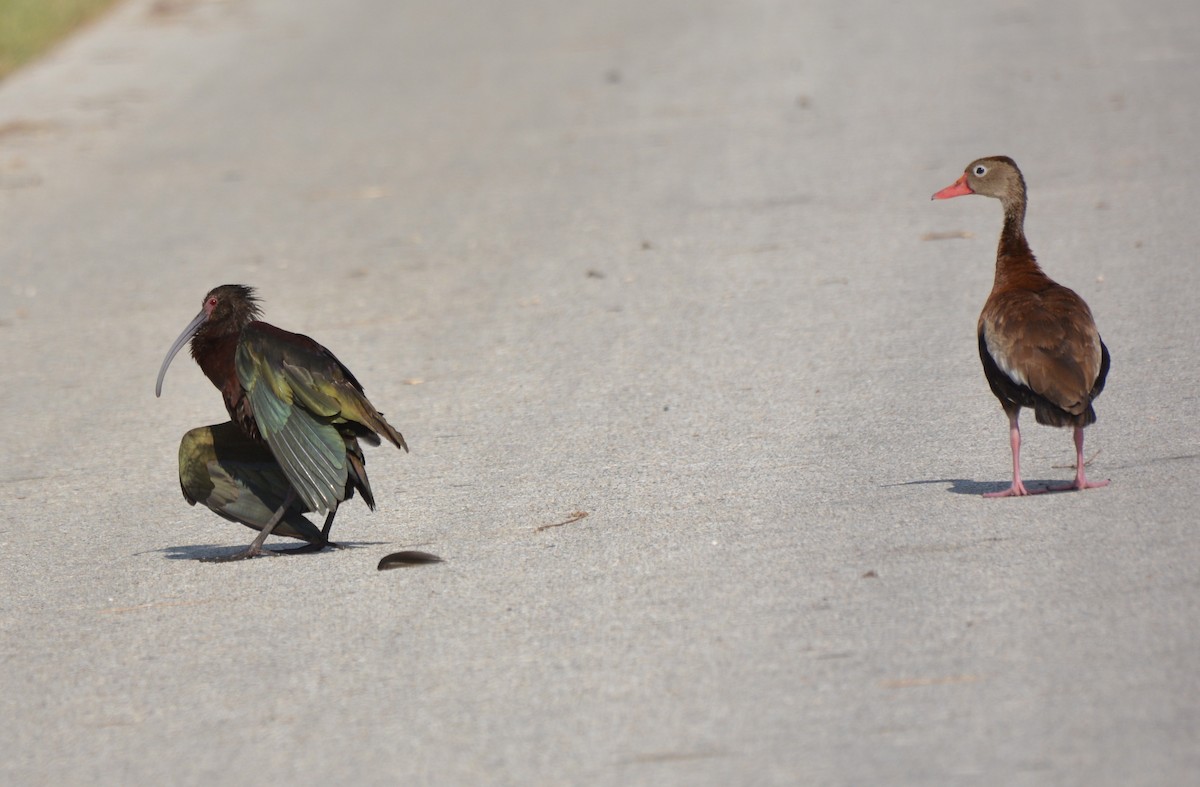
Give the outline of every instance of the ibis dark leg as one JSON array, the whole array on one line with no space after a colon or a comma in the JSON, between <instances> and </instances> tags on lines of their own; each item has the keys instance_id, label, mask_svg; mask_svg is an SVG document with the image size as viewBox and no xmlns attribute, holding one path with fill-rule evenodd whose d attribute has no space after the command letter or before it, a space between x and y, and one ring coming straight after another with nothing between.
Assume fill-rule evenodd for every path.
<instances>
[{"instance_id":1,"label":"ibis dark leg","mask_svg":"<svg viewBox=\"0 0 1200 787\"><path fill-rule=\"evenodd\" d=\"M295 489L289 486L288 492L282 504L269 521L265 524L260 533L246 550L229 556L207 559L206 562L227 562L251 558L263 554L275 554L270 551L264 551L261 547L274 528L283 517L286 511L296 498Z\"/></svg>"},{"instance_id":2,"label":"ibis dark leg","mask_svg":"<svg viewBox=\"0 0 1200 787\"><path fill-rule=\"evenodd\" d=\"M328 514L322 529L322 541L306 544L302 546L290 548L272 550L277 554L303 554L321 551L323 549L328 546L337 549L345 548L337 544L333 543L328 540L329 533L337 511L336 505Z\"/></svg>"},{"instance_id":3,"label":"ibis dark leg","mask_svg":"<svg viewBox=\"0 0 1200 787\"><path fill-rule=\"evenodd\" d=\"M344 547L329 541L329 536L334 519L338 509L336 505L328 515L323 525L322 534L325 544L337 549L343 549Z\"/></svg>"}]
</instances>

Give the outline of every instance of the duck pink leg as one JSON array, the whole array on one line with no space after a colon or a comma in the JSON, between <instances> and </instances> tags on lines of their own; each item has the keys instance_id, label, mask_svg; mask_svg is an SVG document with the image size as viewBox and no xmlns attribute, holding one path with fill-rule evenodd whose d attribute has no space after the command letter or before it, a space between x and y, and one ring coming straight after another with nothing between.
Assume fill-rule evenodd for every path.
<instances>
[{"instance_id":1,"label":"duck pink leg","mask_svg":"<svg viewBox=\"0 0 1200 787\"><path fill-rule=\"evenodd\" d=\"M989 498L999 498L1013 496L1023 496L1033 494L1024 485L1021 480L1020 473L1019 459L1021 440L1018 422L1020 409L1008 412L1010 427L1010 439L1013 467L1013 482L1009 489L998 492L986 493L982 497Z\"/></svg>"},{"instance_id":2,"label":"duck pink leg","mask_svg":"<svg viewBox=\"0 0 1200 787\"><path fill-rule=\"evenodd\" d=\"M1074 440L1077 456L1076 475L1073 483L1061 486L1052 487L1050 491L1080 490L1103 487L1109 485L1110 479L1096 482L1089 482L1086 477L1085 470L1085 464L1083 447L1084 443L1084 435L1083 428L1076 426L1074 430Z\"/></svg>"}]
</instances>

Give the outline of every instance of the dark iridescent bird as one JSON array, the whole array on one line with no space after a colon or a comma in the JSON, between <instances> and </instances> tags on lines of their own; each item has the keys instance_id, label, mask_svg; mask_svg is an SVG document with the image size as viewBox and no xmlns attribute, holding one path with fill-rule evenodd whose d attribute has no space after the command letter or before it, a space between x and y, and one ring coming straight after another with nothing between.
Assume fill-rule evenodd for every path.
<instances>
[{"instance_id":1,"label":"dark iridescent bird","mask_svg":"<svg viewBox=\"0 0 1200 787\"><path fill-rule=\"evenodd\" d=\"M357 378L328 350L307 336L288 332L258 320L260 309L252 288L241 285L222 285L206 294L201 310L176 340L165 357L156 382L156 395L161 395L162 382L173 357L190 340L192 355L208 378L220 390L233 423L247 439L269 452L288 483L278 507L267 522L239 513L216 497L216 507L205 497L195 497L221 515L262 531L248 549L229 559L249 558L262 553L262 544L282 520L292 522L297 532L307 532L292 516L307 511L328 515L317 543L326 544L338 506L357 491L372 510L375 506L359 441L379 446L381 436L407 452L406 442L367 399ZM241 482L262 501L280 493L277 481L248 483L244 475ZM181 482L188 495L185 471L198 478L199 460L184 456L185 445L181 445ZM251 461L262 457L239 447L231 449L235 461ZM229 465L223 472L236 478Z\"/></svg>"},{"instance_id":2,"label":"dark iridescent bird","mask_svg":"<svg viewBox=\"0 0 1200 787\"><path fill-rule=\"evenodd\" d=\"M1009 418L1014 481L1008 489L984 497L1019 496L1044 491L1105 487L1110 481L1087 481L1083 454L1084 428L1097 420L1092 401L1103 391L1111 357L1099 334L1089 307L1077 293L1051 280L1040 268L1025 238L1026 185L1016 163L1006 156L992 156L973 161L955 183L933 194L933 200L976 194L1000 199L1005 215L999 242L993 288L978 319L978 348L988 382ZM1059 427L1072 426L1076 453L1076 474L1073 484L1030 492L1021 481L1019 415L1022 407L1032 408L1038 423Z\"/></svg>"}]
</instances>

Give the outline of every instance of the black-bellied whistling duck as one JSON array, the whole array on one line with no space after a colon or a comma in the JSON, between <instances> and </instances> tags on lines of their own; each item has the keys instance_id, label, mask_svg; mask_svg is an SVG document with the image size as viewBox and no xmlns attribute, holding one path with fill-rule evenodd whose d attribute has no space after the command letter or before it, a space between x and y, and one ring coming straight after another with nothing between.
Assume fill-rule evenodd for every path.
<instances>
[{"instance_id":1,"label":"black-bellied whistling duck","mask_svg":"<svg viewBox=\"0 0 1200 787\"><path fill-rule=\"evenodd\" d=\"M1019 496L1038 492L1103 487L1110 481L1087 481L1083 451L1084 428L1097 420L1092 403L1104 387L1110 363L1110 355L1099 334L1088 306L1077 293L1051 280L1040 268L1025 238L1023 225L1026 209L1026 185L1015 161L1003 155L974 160L955 183L933 194L932 200L977 194L1000 199L1005 214L998 248L994 284L978 320L978 348L988 382L1009 418L1014 482L1007 490L983 495L987 497ZM1076 454L1076 474L1073 484L1030 492L1021 480L1019 414L1022 407L1032 408L1038 423L1059 427L1073 426Z\"/></svg>"}]
</instances>

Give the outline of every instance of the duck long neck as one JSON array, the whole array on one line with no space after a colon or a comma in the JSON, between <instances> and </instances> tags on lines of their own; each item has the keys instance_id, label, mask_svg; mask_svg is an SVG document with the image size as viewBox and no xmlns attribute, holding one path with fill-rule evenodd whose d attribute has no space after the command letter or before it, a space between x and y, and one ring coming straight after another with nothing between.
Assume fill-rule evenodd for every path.
<instances>
[{"instance_id":1,"label":"duck long neck","mask_svg":"<svg viewBox=\"0 0 1200 787\"><path fill-rule=\"evenodd\" d=\"M999 290L1021 278L1044 276L1026 239L1023 227L1026 209L1026 202L1023 194L1003 200L1004 222L998 246L994 285L994 289Z\"/></svg>"}]
</instances>

